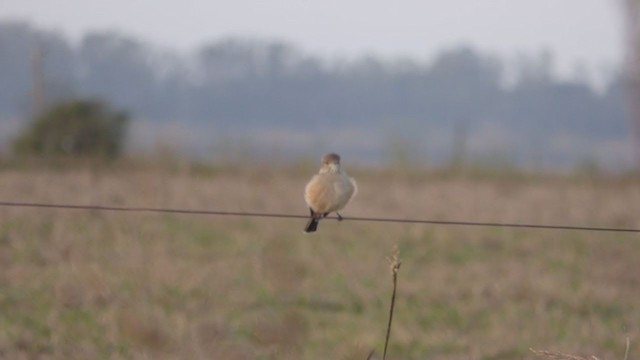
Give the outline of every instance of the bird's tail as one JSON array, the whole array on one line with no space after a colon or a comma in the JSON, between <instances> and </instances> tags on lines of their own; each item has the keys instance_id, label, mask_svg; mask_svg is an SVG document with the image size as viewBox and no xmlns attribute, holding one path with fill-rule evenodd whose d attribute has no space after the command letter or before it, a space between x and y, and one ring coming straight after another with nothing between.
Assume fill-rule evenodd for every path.
<instances>
[{"instance_id":1,"label":"bird's tail","mask_svg":"<svg viewBox=\"0 0 640 360\"><path fill-rule=\"evenodd\" d=\"M318 224L319 222L319 218L312 216L309 220L305 227L304 232L307 233L315 232L317 229Z\"/></svg>"}]
</instances>

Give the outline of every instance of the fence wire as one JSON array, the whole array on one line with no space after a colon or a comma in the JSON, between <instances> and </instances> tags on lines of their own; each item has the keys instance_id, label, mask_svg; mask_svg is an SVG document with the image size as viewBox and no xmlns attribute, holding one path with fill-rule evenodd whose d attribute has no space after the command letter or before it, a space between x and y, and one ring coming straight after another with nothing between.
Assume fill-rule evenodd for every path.
<instances>
[{"instance_id":1,"label":"fence wire","mask_svg":"<svg viewBox=\"0 0 640 360\"><path fill-rule=\"evenodd\" d=\"M67 204L0 201L0 206L6 207L60 209L71 210L88 210L95 211L128 212L165 213L178 214L247 217L282 218L308 219L308 215L262 212L227 211L169 208L112 206ZM392 223L428 224L437 225L489 227L518 228L572 230L610 232L640 233L640 228L628 228L585 226L540 224L465 221L447 220L412 219L376 217L356 217L342 216L340 219L334 215L326 218L345 221L356 221L369 222Z\"/></svg>"}]
</instances>

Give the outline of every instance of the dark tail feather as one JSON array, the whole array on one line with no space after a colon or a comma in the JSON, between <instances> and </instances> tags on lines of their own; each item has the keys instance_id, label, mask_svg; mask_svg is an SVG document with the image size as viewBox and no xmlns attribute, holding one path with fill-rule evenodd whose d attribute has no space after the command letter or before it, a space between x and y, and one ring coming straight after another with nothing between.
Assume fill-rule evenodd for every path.
<instances>
[{"instance_id":1,"label":"dark tail feather","mask_svg":"<svg viewBox=\"0 0 640 360\"><path fill-rule=\"evenodd\" d=\"M318 222L319 224L319 219L316 217L311 217L308 222L304 230L305 233L309 233L314 232L317 230Z\"/></svg>"}]
</instances>

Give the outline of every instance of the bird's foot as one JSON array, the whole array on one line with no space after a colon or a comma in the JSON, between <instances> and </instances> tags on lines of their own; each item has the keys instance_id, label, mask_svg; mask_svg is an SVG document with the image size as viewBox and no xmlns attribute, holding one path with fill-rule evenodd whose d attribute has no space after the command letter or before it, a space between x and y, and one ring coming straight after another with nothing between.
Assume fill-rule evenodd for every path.
<instances>
[{"instance_id":1,"label":"bird's foot","mask_svg":"<svg viewBox=\"0 0 640 360\"><path fill-rule=\"evenodd\" d=\"M343 221L343 217L338 213L336 211L337 216L337 220L339 221Z\"/></svg>"}]
</instances>

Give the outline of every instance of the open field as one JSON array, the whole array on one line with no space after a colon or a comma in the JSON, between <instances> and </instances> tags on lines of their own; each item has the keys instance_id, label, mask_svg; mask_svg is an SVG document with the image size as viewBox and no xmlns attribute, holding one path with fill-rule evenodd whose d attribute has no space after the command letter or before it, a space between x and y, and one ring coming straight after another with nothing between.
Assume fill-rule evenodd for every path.
<instances>
[{"instance_id":1,"label":"open field","mask_svg":"<svg viewBox=\"0 0 640 360\"><path fill-rule=\"evenodd\" d=\"M266 219L57 210L0 208L0 359L365 359L371 348L381 355L392 282L386 259L396 243L402 260L389 359L535 359L529 348L556 350L608 359L622 359L627 336L631 341L630 358L640 357L640 235L620 233L457 227L324 221L315 235L303 235L304 219ZM612 179L485 177L478 178L360 172L356 173L360 191L343 216L380 216L449 220L494 221L603 226L640 227L640 181ZM0 200L243 211L267 211L307 214L301 192L311 172L288 169L278 171L257 168L231 171L149 170L0 170Z\"/></svg>"}]
</instances>

